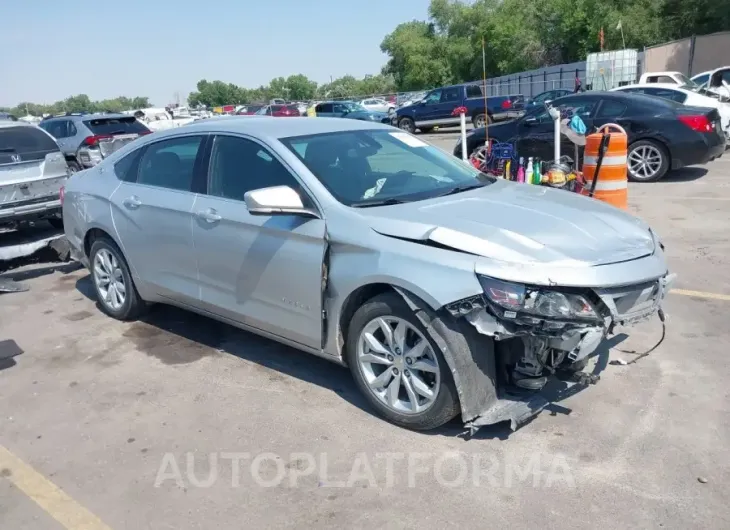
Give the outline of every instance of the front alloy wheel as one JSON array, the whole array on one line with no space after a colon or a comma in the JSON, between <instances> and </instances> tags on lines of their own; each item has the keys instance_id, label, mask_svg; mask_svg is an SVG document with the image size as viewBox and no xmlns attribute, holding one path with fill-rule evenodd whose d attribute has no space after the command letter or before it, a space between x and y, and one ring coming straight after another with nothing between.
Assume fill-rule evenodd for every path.
<instances>
[{"instance_id":1,"label":"front alloy wheel","mask_svg":"<svg viewBox=\"0 0 730 530\"><path fill-rule=\"evenodd\" d=\"M414 430L430 430L445 424L460 412L459 400L453 378L444 356L413 311L396 292L387 292L379 295L365 302L350 319L345 346L345 359L358 387L366 399L379 415L394 424Z\"/></svg>"},{"instance_id":2,"label":"front alloy wheel","mask_svg":"<svg viewBox=\"0 0 730 530\"><path fill-rule=\"evenodd\" d=\"M359 367L368 385L369 391L386 406L396 412L408 414L423 412L432 407L438 395L440 383L440 372L438 360L424 336L413 326L398 317L387 316L376 318L369 322L361 332L358 342L357 356Z\"/></svg>"}]
</instances>

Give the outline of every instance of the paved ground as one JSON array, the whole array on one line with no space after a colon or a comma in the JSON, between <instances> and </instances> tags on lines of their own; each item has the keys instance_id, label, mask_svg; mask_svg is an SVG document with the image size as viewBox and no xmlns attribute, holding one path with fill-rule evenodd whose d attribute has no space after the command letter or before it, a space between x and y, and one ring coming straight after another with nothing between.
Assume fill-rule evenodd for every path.
<instances>
[{"instance_id":1,"label":"paved ground","mask_svg":"<svg viewBox=\"0 0 730 530\"><path fill-rule=\"evenodd\" d=\"M703 168L692 168L657 184L630 185L631 209L651 223L664 239L672 269L680 274L676 291L667 298L667 340L654 354L631 366L608 365L608 359L632 358L613 349L596 360L602 382L566 399L513 434L503 427L487 428L466 440L457 422L432 434L418 434L393 427L372 415L342 368L212 321L160 306L141 322L125 324L106 318L96 309L87 272L72 266L35 265L11 274L32 287L28 292L0 296L0 339L13 339L26 352L0 369L0 529L86 529L337 528L492 527L509 524L550 528L729 528L730 438L727 345L730 341L730 157ZM643 350L658 340L661 328L653 321L635 330L619 348ZM435 134L424 138L450 150L454 134Z\"/></svg>"}]
</instances>

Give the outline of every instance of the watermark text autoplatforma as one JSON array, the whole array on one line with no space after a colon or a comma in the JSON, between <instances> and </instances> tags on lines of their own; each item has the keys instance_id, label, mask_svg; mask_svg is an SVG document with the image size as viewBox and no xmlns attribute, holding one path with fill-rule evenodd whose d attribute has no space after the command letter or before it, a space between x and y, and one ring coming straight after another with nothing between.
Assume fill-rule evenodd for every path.
<instances>
[{"instance_id":1,"label":"watermark text autoplatforma","mask_svg":"<svg viewBox=\"0 0 730 530\"><path fill-rule=\"evenodd\" d=\"M171 482L182 488L190 487L203 488L224 485L234 488L253 485L264 488L281 487L295 488L307 481L316 481L318 486L334 488L369 487L373 488L416 487L434 482L446 488L493 486L511 487L517 485L545 488L556 486L575 487L573 473L566 457L561 454L548 454L536 451L517 455L499 455L492 453L469 453L451 451L438 453L408 452L357 453L348 461L331 458L328 453L293 452L285 455L268 452L216 452L205 454L189 452L180 454L164 453L153 486L158 487Z\"/></svg>"}]
</instances>

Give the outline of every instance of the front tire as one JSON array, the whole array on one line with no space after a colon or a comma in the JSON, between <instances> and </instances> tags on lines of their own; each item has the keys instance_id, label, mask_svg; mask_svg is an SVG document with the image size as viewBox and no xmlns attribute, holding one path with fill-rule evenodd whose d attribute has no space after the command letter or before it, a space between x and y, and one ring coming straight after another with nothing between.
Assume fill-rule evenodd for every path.
<instances>
[{"instance_id":1,"label":"front tire","mask_svg":"<svg viewBox=\"0 0 730 530\"><path fill-rule=\"evenodd\" d=\"M628 170L628 180L635 182L654 182L664 177L669 170L670 162L669 155L665 148L657 142L650 140L641 140L634 143L629 147L627 160Z\"/></svg>"},{"instance_id":2,"label":"front tire","mask_svg":"<svg viewBox=\"0 0 730 530\"><path fill-rule=\"evenodd\" d=\"M398 127L403 130L412 134L415 133L416 128L415 123L413 119L409 117L401 117L398 122Z\"/></svg>"},{"instance_id":3,"label":"front tire","mask_svg":"<svg viewBox=\"0 0 730 530\"><path fill-rule=\"evenodd\" d=\"M448 366L438 347L413 312L396 293L385 293L366 302L355 312L348 329L345 357L356 384L366 399L381 417L394 424L408 429L426 431L443 425L460 413L458 395Z\"/></svg>"},{"instance_id":4,"label":"front tire","mask_svg":"<svg viewBox=\"0 0 730 530\"><path fill-rule=\"evenodd\" d=\"M112 317L119 320L134 320L142 313L145 307L144 301L140 297L133 282L128 265L120 250L114 242L106 238L99 238L94 241L91 247L89 258L92 280L99 304L103 312Z\"/></svg>"}]
</instances>

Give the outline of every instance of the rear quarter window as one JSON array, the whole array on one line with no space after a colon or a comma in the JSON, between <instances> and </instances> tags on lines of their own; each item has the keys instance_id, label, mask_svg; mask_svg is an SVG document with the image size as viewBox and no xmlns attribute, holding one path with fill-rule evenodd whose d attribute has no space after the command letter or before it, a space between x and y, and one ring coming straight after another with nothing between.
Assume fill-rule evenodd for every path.
<instances>
[{"instance_id":1,"label":"rear quarter window","mask_svg":"<svg viewBox=\"0 0 730 530\"><path fill-rule=\"evenodd\" d=\"M151 131L133 116L118 118L103 118L84 121L84 124L96 135L129 134L143 134Z\"/></svg>"},{"instance_id":2,"label":"rear quarter window","mask_svg":"<svg viewBox=\"0 0 730 530\"><path fill-rule=\"evenodd\" d=\"M47 154L60 151L58 146L52 137L39 128L34 126L20 126L16 127L0 127L0 164L5 164L38 160L43 160Z\"/></svg>"}]
</instances>

